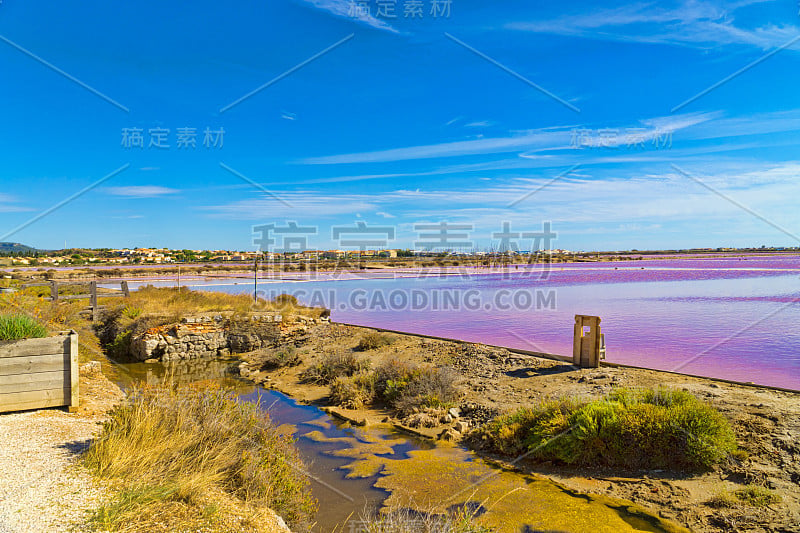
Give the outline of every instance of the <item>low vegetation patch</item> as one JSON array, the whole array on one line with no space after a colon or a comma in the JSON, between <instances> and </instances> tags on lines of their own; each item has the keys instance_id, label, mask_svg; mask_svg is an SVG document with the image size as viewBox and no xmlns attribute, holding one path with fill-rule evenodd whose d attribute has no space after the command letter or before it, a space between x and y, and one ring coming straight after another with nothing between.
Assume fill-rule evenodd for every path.
<instances>
[{"instance_id":1,"label":"low vegetation patch","mask_svg":"<svg viewBox=\"0 0 800 533\"><path fill-rule=\"evenodd\" d=\"M640 468L673 468L708 469L736 449L734 434L727 421L720 413L688 392L662 388L638 390L619 389L599 400L591 401L572 399L545 402L535 407L523 408L495 419L482 428L477 436L489 450L508 455L528 454L535 459L580 465L601 465Z\"/></svg>"},{"instance_id":2,"label":"low vegetation patch","mask_svg":"<svg viewBox=\"0 0 800 533\"><path fill-rule=\"evenodd\" d=\"M781 496L763 486L751 484L732 491L723 491L717 494L707 502L711 507L726 508L732 508L737 507L744 503L753 507L762 507L782 502Z\"/></svg>"},{"instance_id":3,"label":"low vegetation patch","mask_svg":"<svg viewBox=\"0 0 800 533\"><path fill-rule=\"evenodd\" d=\"M30 338L41 338L46 337L48 333L47 328L36 320L29 316L21 314L13 315L0 315L0 341L9 340L16 340Z\"/></svg>"},{"instance_id":4,"label":"low vegetation patch","mask_svg":"<svg viewBox=\"0 0 800 533\"><path fill-rule=\"evenodd\" d=\"M359 522L360 531L367 533L438 533L442 532L453 533L490 533L491 530L475 523L475 514L463 508L445 515L434 513L423 513L404 509L377 515L366 515Z\"/></svg>"},{"instance_id":5,"label":"low vegetation patch","mask_svg":"<svg viewBox=\"0 0 800 533\"><path fill-rule=\"evenodd\" d=\"M362 336L356 348L357 351L367 351L377 349L391 344L394 340L390 335L378 332L368 332Z\"/></svg>"},{"instance_id":6,"label":"low vegetation patch","mask_svg":"<svg viewBox=\"0 0 800 533\"><path fill-rule=\"evenodd\" d=\"M262 364L262 370L273 370L286 367L295 366L301 363L301 359L294 346L289 346L276 350L272 350L268 352L261 358Z\"/></svg>"},{"instance_id":7,"label":"low vegetation patch","mask_svg":"<svg viewBox=\"0 0 800 533\"><path fill-rule=\"evenodd\" d=\"M373 373L367 372L363 372L350 376L338 376L330 385L330 399L332 403L350 409L359 409L372 402L375 397L375 378Z\"/></svg>"},{"instance_id":8,"label":"low vegetation patch","mask_svg":"<svg viewBox=\"0 0 800 533\"><path fill-rule=\"evenodd\" d=\"M340 377L348 377L369 370L370 366L370 361L349 351L343 351L324 355L318 361L307 368L300 376L302 381L320 384L330 384Z\"/></svg>"},{"instance_id":9,"label":"low vegetation patch","mask_svg":"<svg viewBox=\"0 0 800 533\"><path fill-rule=\"evenodd\" d=\"M459 376L454 370L447 367L419 366L407 361L396 358L392 358L381 364L372 372L361 371L337 379L331 382L330 398L333 403L350 408L359 408L365 405L379 401L398 410L400 414L407 415L416 409L435 408L452 406L460 397Z\"/></svg>"},{"instance_id":10,"label":"low vegetation patch","mask_svg":"<svg viewBox=\"0 0 800 533\"><path fill-rule=\"evenodd\" d=\"M43 300L37 297L18 292L17 293L0 295L0 316L22 316L34 323L45 328L44 336L49 331L75 330L78 334L80 339L79 351L81 364L93 360L103 360L105 357L100 348L100 344L90 321L82 315L85 305L85 301L77 300L63 300L56 303ZM39 333L43 331L33 326Z\"/></svg>"},{"instance_id":11,"label":"low vegetation patch","mask_svg":"<svg viewBox=\"0 0 800 533\"><path fill-rule=\"evenodd\" d=\"M232 516L257 517L259 509L271 508L286 520L294 530L307 530L316 505L310 494L308 479L291 438L280 434L267 416L254 405L237 401L233 392L224 389L176 388L145 388L133 391L127 401L113 409L99 436L84 455L84 462L91 471L101 478L109 479L118 490L116 497L94 513L93 520L98 529L116 531L161 531L165 523L168 530L230 531ZM251 531L263 531L255 518L249 525Z\"/></svg>"}]
</instances>

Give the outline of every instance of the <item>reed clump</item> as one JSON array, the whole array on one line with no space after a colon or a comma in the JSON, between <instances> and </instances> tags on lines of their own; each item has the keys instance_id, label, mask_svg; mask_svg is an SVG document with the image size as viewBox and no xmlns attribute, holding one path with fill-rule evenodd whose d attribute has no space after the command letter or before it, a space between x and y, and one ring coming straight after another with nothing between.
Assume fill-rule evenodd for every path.
<instances>
[{"instance_id":1,"label":"reed clump","mask_svg":"<svg viewBox=\"0 0 800 533\"><path fill-rule=\"evenodd\" d=\"M134 390L124 402L112 410L100 433L83 456L84 464L98 477L109 480L116 489L116 496L96 511L91 519L98 529L116 531L151 531L196 529L218 532L234 530L232 524L238 524L252 531L269 531L259 526L259 518L268 507L284 518L293 530L307 530L317 504L310 495L309 482L291 438L279 433L268 416L252 404L238 401L233 392L225 389L184 386L157 388L148 387Z\"/></svg>"}]
</instances>

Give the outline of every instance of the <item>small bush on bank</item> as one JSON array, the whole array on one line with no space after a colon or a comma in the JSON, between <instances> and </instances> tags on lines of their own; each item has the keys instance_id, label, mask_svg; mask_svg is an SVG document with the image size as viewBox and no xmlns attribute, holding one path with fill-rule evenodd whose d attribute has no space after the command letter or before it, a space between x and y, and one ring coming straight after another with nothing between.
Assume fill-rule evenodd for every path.
<instances>
[{"instance_id":1,"label":"small bush on bank","mask_svg":"<svg viewBox=\"0 0 800 533\"><path fill-rule=\"evenodd\" d=\"M0 315L0 341L11 340L17 340L29 338L42 338L47 336L48 332L44 326L34 319L28 316L19 314L13 315Z\"/></svg>"},{"instance_id":2,"label":"small bush on bank","mask_svg":"<svg viewBox=\"0 0 800 533\"><path fill-rule=\"evenodd\" d=\"M113 480L121 490L114 499L95 512L94 521L98 529L150 531L149 526L167 521L172 529L184 530L179 518L184 515L197 521L209 501L222 501L215 494L222 493L233 505L234 513L244 514L262 507L270 507L298 530L306 530L316 505L310 495L308 480L303 473L302 464L290 438L280 434L267 416L254 405L237 401L233 392L222 389L201 389L190 387L181 387L174 389L146 388L134 391L126 402L114 408L101 431L84 456L84 462L90 470L100 477ZM228 526L219 526L219 517L207 517L204 531L226 531ZM256 523L251 530L259 531Z\"/></svg>"},{"instance_id":3,"label":"small bush on bank","mask_svg":"<svg viewBox=\"0 0 800 533\"><path fill-rule=\"evenodd\" d=\"M261 368L264 370L272 370L285 367L295 366L301 363L301 359L296 350L292 345L285 348L267 353L263 358L263 362Z\"/></svg>"},{"instance_id":4,"label":"small bush on bank","mask_svg":"<svg viewBox=\"0 0 800 533\"><path fill-rule=\"evenodd\" d=\"M458 385L460 377L453 369L445 367L421 367L414 372L407 381L387 383L386 397L391 398L390 402L400 413L405 414L412 412L414 408L431 408L448 407L454 405L461 395L461 391Z\"/></svg>"},{"instance_id":5,"label":"small bush on bank","mask_svg":"<svg viewBox=\"0 0 800 533\"><path fill-rule=\"evenodd\" d=\"M373 373L360 373L352 376L339 376L330 384L330 398L333 403L349 409L360 409L374 400L375 396L375 377Z\"/></svg>"},{"instance_id":6,"label":"small bush on bank","mask_svg":"<svg viewBox=\"0 0 800 533\"><path fill-rule=\"evenodd\" d=\"M370 361L347 351L330 354L323 355L318 362L308 367L301 375L301 379L306 382L310 382L320 384L331 384L337 377L346 377L369 370L370 365Z\"/></svg>"},{"instance_id":7,"label":"small bush on bank","mask_svg":"<svg viewBox=\"0 0 800 533\"><path fill-rule=\"evenodd\" d=\"M781 496L762 486L750 484L740 489L734 491L735 496L741 501L755 507L761 507L781 502L782 500Z\"/></svg>"},{"instance_id":8,"label":"small bush on bank","mask_svg":"<svg viewBox=\"0 0 800 533\"><path fill-rule=\"evenodd\" d=\"M732 491L723 491L718 493L709 500L707 504L713 507L724 508L732 508L744 503L753 507L761 507L782 502L781 496L762 486L751 484Z\"/></svg>"},{"instance_id":9,"label":"small bush on bank","mask_svg":"<svg viewBox=\"0 0 800 533\"><path fill-rule=\"evenodd\" d=\"M408 414L415 408L421 409L451 406L460 398L461 391L458 385L459 377L453 369L426 366L420 367L410 362L396 358L392 358L379 365L372 373L363 372L351 374L352 377L343 377L331 382L330 398L333 403L344 406L356 405L360 407L369 403L379 400L396 409L402 414Z\"/></svg>"},{"instance_id":10,"label":"small bush on bank","mask_svg":"<svg viewBox=\"0 0 800 533\"><path fill-rule=\"evenodd\" d=\"M482 429L479 436L488 448L499 453L514 455L525 453L535 459L556 461L568 464L621 466L637 468L670 468L708 469L736 448L734 435L726 419L717 411L687 392L662 388L654 390L616 390L600 400L584 401L573 399L546 402L532 408L523 408L495 419Z\"/></svg>"},{"instance_id":11,"label":"small bush on bank","mask_svg":"<svg viewBox=\"0 0 800 533\"><path fill-rule=\"evenodd\" d=\"M362 336L356 348L357 351L367 351L377 349L392 344L394 339L389 335L378 332L369 332Z\"/></svg>"},{"instance_id":12,"label":"small bush on bank","mask_svg":"<svg viewBox=\"0 0 800 533\"><path fill-rule=\"evenodd\" d=\"M395 399L395 392L397 389L397 384L407 383L418 367L415 363L398 357L392 357L384 362L375 369L376 381L376 391L378 395L388 401L393 401Z\"/></svg>"}]
</instances>

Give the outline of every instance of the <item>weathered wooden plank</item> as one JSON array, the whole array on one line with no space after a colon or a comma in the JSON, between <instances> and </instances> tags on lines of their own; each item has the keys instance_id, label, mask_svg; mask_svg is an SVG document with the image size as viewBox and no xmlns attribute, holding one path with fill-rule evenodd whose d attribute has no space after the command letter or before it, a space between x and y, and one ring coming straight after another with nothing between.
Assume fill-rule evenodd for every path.
<instances>
[{"instance_id":1,"label":"weathered wooden plank","mask_svg":"<svg viewBox=\"0 0 800 533\"><path fill-rule=\"evenodd\" d=\"M69 337L65 335L60 336L0 342L0 359L48 354L48 355L62 353L66 352L68 348Z\"/></svg>"},{"instance_id":2,"label":"weathered wooden plank","mask_svg":"<svg viewBox=\"0 0 800 533\"><path fill-rule=\"evenodd\" d=\"M8 375L25 374L68 370L71 358L69 353L62 353L60 354L4 358L0 358L0 380Z\"/></svg>"},{"instance_id":3,"label":"weathered wooden plank","mask_svg":"<svg viewBox=\"0 0 800 533\"><path fill-rule=\"evenodd\" d=\"M54 401L63 402L56 405L69 405L71 392L69 388L56 388L45 390L20 392L6 393L0 394L0 409L6 409L5 405L23 403L46 402Z\"/></svg>"},{"instance_id":4,"label":"weathered wooden plank","mask_svg":"<svg viewBox=\"0 0 800 533\"><path fill-rule=\"evenodd\" d=\"M68 388L70 387L69 374L63 372L61 373L53 372L51 373L43 373L51 375L55 373L59 377L52 377L46 380L32 380L25 382L12 383L6 378L13 377L24 377L35 376L36 374L9 376L0 377L0 396L9 393L37 391Z\"/></svg>"},{"instance_id":5,"label":"weathered wooden plank","mask_svg":"<svg viewBox=\"0 0 800 533\"><path fill-rule=\"evenodd\" d=\"M25 410L40 409L51 407L66 406L66 401L60 398L53 398L51 399L41 399L33 401L15 402L8 402L6 403L0 402L0 412L21 411Z\"/></svg>"},{"instance_id":6,"label":"weathered wooden plank","mask_svg":"<svg viewBox=\"0 0 800 533\"><path fill-rule=\"evenodd\" d=\"M79 406L79 348L78 335L73 330L69 336L70 342L69 346L70 356L70 384L71 388L70 407L75 408Z\"/></svg>"},{"instance_id":7,"label":"weathered wooden plank","mask_svg":"<svg viewBox=\"0 0 800 533\"><path fill-rule=\"evenodd\" d=\"M34 383L45 382L55 380L61 380L65 383L70 384L71 375L69 369L65 368L64 369L55 371L39 372L24 374L0 375L0 387L7 384L15 384Z\"/></svg>"}]
</instances>

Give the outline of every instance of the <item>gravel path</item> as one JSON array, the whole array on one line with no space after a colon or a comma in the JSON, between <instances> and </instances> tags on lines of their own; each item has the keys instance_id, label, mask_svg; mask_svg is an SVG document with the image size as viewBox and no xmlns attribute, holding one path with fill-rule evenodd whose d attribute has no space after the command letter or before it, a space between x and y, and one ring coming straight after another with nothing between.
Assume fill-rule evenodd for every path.
<instances>
[{"instance_id":1,"label":"gravel path","mask_svg":"<svg viewBox=\"0 0 800 533\"><path fill-rule=\"evenodd\" d=\"M47 532L68 532L81 531L80 522L86 517L86 510L97 506L104 492L76 462L77 454L81 452L98 428L95 417L85 417L58 410L43 410L0 415L0 533Z\"/></svg>"}]
</instances>

